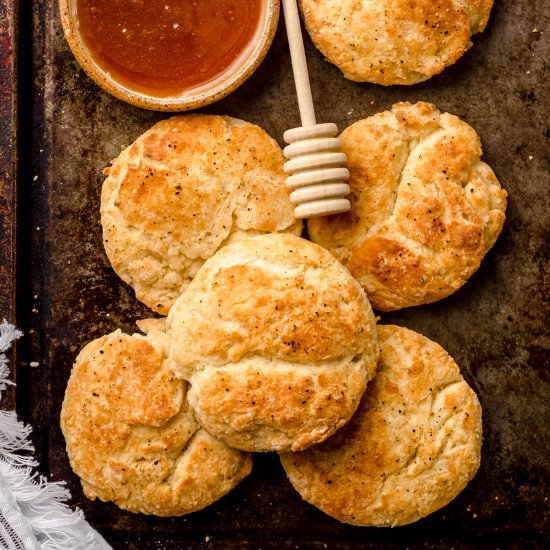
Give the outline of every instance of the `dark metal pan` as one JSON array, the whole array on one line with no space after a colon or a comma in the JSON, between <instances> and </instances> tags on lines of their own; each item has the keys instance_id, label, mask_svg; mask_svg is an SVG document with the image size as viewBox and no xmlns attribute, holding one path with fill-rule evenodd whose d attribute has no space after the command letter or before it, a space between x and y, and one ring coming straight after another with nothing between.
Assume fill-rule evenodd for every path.
<instances>
[{"instance_id":1,"label":"dark metal pan","mask_svg":"<svg viewBox=\"0 0 550 550\"><path fill-rule=\"evenodd\" d=\"M548 548L550 533L550 383L548 315L549 239L548 193L550 126L548 107L550 4L542 0L497 0L487 29L461 60L438 76L413 87L386 87L348 82L305 40L319 121L335 121L342 130L352 122L390 107L394 102L427 100L469 122L481 135L486 159L509 193L508 219L501 237L476 274L460 291L442 302L382 316L382 322L400 324L430 337L448 350L480 397L484 412L484 444L481 470L461 495L444 509L413 525L392 529L355 528L338 523L305 503L290 486L275 454L257 456L252 474L228 496L205 510L182 518L161 519L127 513L110 504L86 501L68 462L58 420L64 390L74 358L85 342L118 328L135 331L134 320L151 315L111 270L102 248L98 208L103 169L121 149L157 121L169 115L132 108L101 91L80 69L64 41L54 0L0 0L0 127L0 315L17 321L28 335L18 345L16 405L21 416L34 425L33 437L43 472L51 479L68 481L73 501L116 548L282 548ZM288 52L281 25L272 48L259 70L237 91L204 112L233 115L257 123L282 142L283 131L299 124Z\"/></svg>"}]
</instances>

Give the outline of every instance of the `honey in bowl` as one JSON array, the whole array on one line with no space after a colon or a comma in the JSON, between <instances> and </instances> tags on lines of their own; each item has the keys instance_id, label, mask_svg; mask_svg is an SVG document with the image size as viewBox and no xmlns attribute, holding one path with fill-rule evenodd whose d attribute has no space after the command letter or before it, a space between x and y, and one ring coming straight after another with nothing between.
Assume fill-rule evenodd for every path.
<instances>
[{"instance_id":1,"label":"honey in bowl","mask_svg":"<svg viewBox=\"0 0 550 550\"><path fill-rule=\"evenodd\" d=\"M214 86L240 67L253 51L259 33L265 25L267 0L76 0L76 17L78 34L96 64L116 82L129 90L157 98L186 96Z\"/></svg>"},{"instance_id":2,"label":"honey in bowl","mask_svg":"<svg viewBox=\"0 0 550 550\"><path fill-rule=\"evenodd\" d=\"M59 0L59 10L65 37L78 62L90 77L105 90L120 99L139 107L163 111L181 111L201 107L223 98L243 83L257 68L265 56L273 40L277 28L280 6L279 0L121 0Z\"/></svg>"}]
</instances>

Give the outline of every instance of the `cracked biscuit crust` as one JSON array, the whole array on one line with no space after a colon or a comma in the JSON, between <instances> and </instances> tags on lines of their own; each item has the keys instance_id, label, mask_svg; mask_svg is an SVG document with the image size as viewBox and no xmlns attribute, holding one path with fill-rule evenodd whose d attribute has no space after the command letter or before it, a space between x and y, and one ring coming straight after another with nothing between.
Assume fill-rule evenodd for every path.
<instances>
[{"instance_id":1,"label":"cracked biscuit crust","mask_svg":"<svg viewBox=\"0 0 550 550\"><path fill-rule=\"evenodd\" d=\"M362 288L330 253L313 243L288 234L273 234L253 238L225 247L206 263L183 295L177 300L168 317L168 331L171 337L171 356L176 374L190 382L189 401L200 422L209 432L237 448L251 451L298 450L323 440L348 421L356 409L367 382L374 374L378 352L374 315Z\"/></svg>"},{"instance_id":2,"label":"cracked biscuit crust","mask_svg":"<svg viewBox=\"0 0 550 550\"><path fill-rule=\"evenodd\" d=\"M112 501L125 510L160 516L178 516L199 510L219 499L241 481L251 471L252 461L250 456L229 447L199 427L187 402L187 385L173 375L166 355L168 346L167 335L154 330L147 336L124 334L120 330L88 343L76 359L66 391L61 414L61 424L72 468L80 478L86 497Z\"/></svg>"},{"instance_id":3,"label":"cracked biscuit crust","mask_svg":"<svg viewBox=\"0 0 550 550\"><path fill-rule=\"evenodd\" d=\"M259 127L233 118L207 115L184 115L161 121L126 148L104 173L108 176L103 185L101 201L101 215L105 250L115 272L135 290L137 298L158 313L166 315L174 301L185 289L202 264L226 243L266 232L289 231L299 235L303 225L295 220L284 183L283 156L279 145Z\"/></svg>"},{"instance_id":4,"label":"cracked biscuit crust","mask_svg":"<svg viewBox=\"0 0 550 550\"><path fill-rule=\"evenodd\" d=\"M471 36L485 29L494 0L371 0L299 0L306 27L315 45L327 59L341 70L346 78L355 81L364 81L387 85L401 84L408 85L424 81L456 62L471 46Z\"/></svg>"},{"instance_id":5,"label":"cracked biscuit crust","mask_svg":"<svg viewBox=\"0 0 550 550\"><path fill-rule=\"evenodd\" d=\"M507 196L490 167L480 160L482 152L479 136L470 126L453 115L440 113L435 106L425 103L397 103L392 109L355 123L342 133L343 150L348 156L352 209L349 213L308 220L309 238L328 249L346 265L363 286L374 308L385 312L433 302L448 296L461 287L478 268L482 259L495 242L503 227Z\"/></svg>"},{"instance_id":6,"label":"cracked biscuit crust","mask_svg":"<svg viewBox=\"0 0 550 550\"><path fill-rule=\"evenodd\" d=\"M411 330L389 325L377 327L381 352L377 375L367 388L357 412L347 425L325 442L304 452L281 454L281 460L291 482L303 498L329 515L345 523L364 526L397 526L414 522L446 505L460 493L479 468L482 438L481 407L475 394L462 377L455 362L439 345Z\"/></svg>"}]
</instances>

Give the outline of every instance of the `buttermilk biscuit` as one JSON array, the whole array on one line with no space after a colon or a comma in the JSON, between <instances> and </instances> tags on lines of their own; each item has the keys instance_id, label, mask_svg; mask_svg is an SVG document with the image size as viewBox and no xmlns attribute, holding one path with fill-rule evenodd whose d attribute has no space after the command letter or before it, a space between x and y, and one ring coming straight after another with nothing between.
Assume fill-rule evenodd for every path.
<instances>
[{"instance_id":1,"label":"buttermilk biscuit","mask_svg":"<svg viewBox=\"0 0 550 550\"><path fill-rule=\"evenodd\" d=\"M251 456L229 447L199 427L187 402L187 384L175 377L166 356L168 344L166 335L155 330L146 336L137 335L129 336L118 330L88 344L76 359L66 391L61 414L61 423L72 468L80 478L86 497L115 503L120 507L129 511L162 516L175 516L190 513L203 508L226 494L251 471Z\"/></svg>"},{"instance_id":2,"label":"buttermilk biscuit","mask_svg":"<svg viewBox=\"0 0 550 550\"><path fill-rule=\"evenodd\" d=\"M176 374L190 382L189 402L200 422L210 433L237 448L250 451L299 450L323 440L348 421L356 409L367 382L374 374L378 352L374 316L364 292L348 271L325 250L309 241L287 234L274 234L252 238L223 248L203 266L184 294L174 304L167 321L171 338L171 356Z\"/></svg>"},{"instance_id":3,"label":"buttermilk biscuit","mask_svg":"<svg viewBox=\"0 0 550 550\"><path fill-rule=\"evenodd\" d=\"M103 185L101 201L101 216L105 249L113 268L120 277L134 288L137 298L158 313L166 314L174 301L183 291L205 260L226 243L266 232L287 231L300 235L302 226L293 216L293 209L284 185L283 156L278 144L257 126L233 118L217 116L188 115L170 118L155 125L121 153L105 171L108 176Z\"/></svg>"},{"instance_id":4,"label":"buttermilk biscuit","mask_svg":"<svg viewBox=\"0 0 550 550\"><path fill-rule=\"evenodd\" d=\"M471 36L484 30L488 20L493 0L413 0L373 0L369 1L347 0L299 0L306 27L315 45L327 59L341 70L346 78L355 81L366 81L384 85L403 84L413 84L423 81L440 72L446 67L455 63L472 45Z\"/></svg>"},{"instance_id":5,"label":"buttermilk biscuit","mask_svg":"<svg viewBox=\"0 0 550 550\"><path fill-rule=\"evenodd\" d=\"M392 109L353 124L342 133L343 150L347 155L351 177L350 182L352 207L349 213L308 220L309 238L330 250L362 284L373 307L384 312L432 302L448 296L461 287L478 268L483 257L493 245L501 231L505 219L506 195L491 168L480 160L482 152L479 136L470 126L455 116L441 113L433 105L425 103L397 103Z\"/></svg>"},{"instance_id":6,"label":"buttermilk biscuit","mask_svg":"<svg viewBox=\"0 0 550 550\"><path fill-rule=\"evenodd\" d=\"M475 394L462 377L455 362L439 345L412 331L394 326L378 326L380 356L377 376L368 386L357 412L350 422L327 441L304 452L281 454L281 460L292 484L305 500L342 522L364 526L396 526L411 523L445 506L462 491L479 467L482 436L481 407Z\"/></svg>"}]
</instances>

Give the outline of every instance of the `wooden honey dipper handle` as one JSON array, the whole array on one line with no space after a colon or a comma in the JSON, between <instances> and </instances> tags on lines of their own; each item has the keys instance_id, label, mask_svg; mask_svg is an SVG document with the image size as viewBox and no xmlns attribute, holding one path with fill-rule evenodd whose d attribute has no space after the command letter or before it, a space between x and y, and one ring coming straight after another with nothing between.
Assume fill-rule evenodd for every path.
<instances>
[{"instance_id":1,"label":"wooden honey dipper handle","mask_svg":"<svg viewBox=\"0 0 550 550\"><path fill-rule=\"evenodd\" d=\"M289 174L285 184L293 191L290 196L291 202L297 205L294 211L296 219L308 218L344 212L350 210L350 203L346 196L351 192L346 182L349 178L349 172L346 167L346 156L341 150L341 141L337 138L338 130L336 124L317 124L311 90L297 4L295 0L282 0L287 33L302 126L285 132L284 139L289 145L283 150L288 161L284 166L285 173Z\"/></svg>"}]
</instances>

